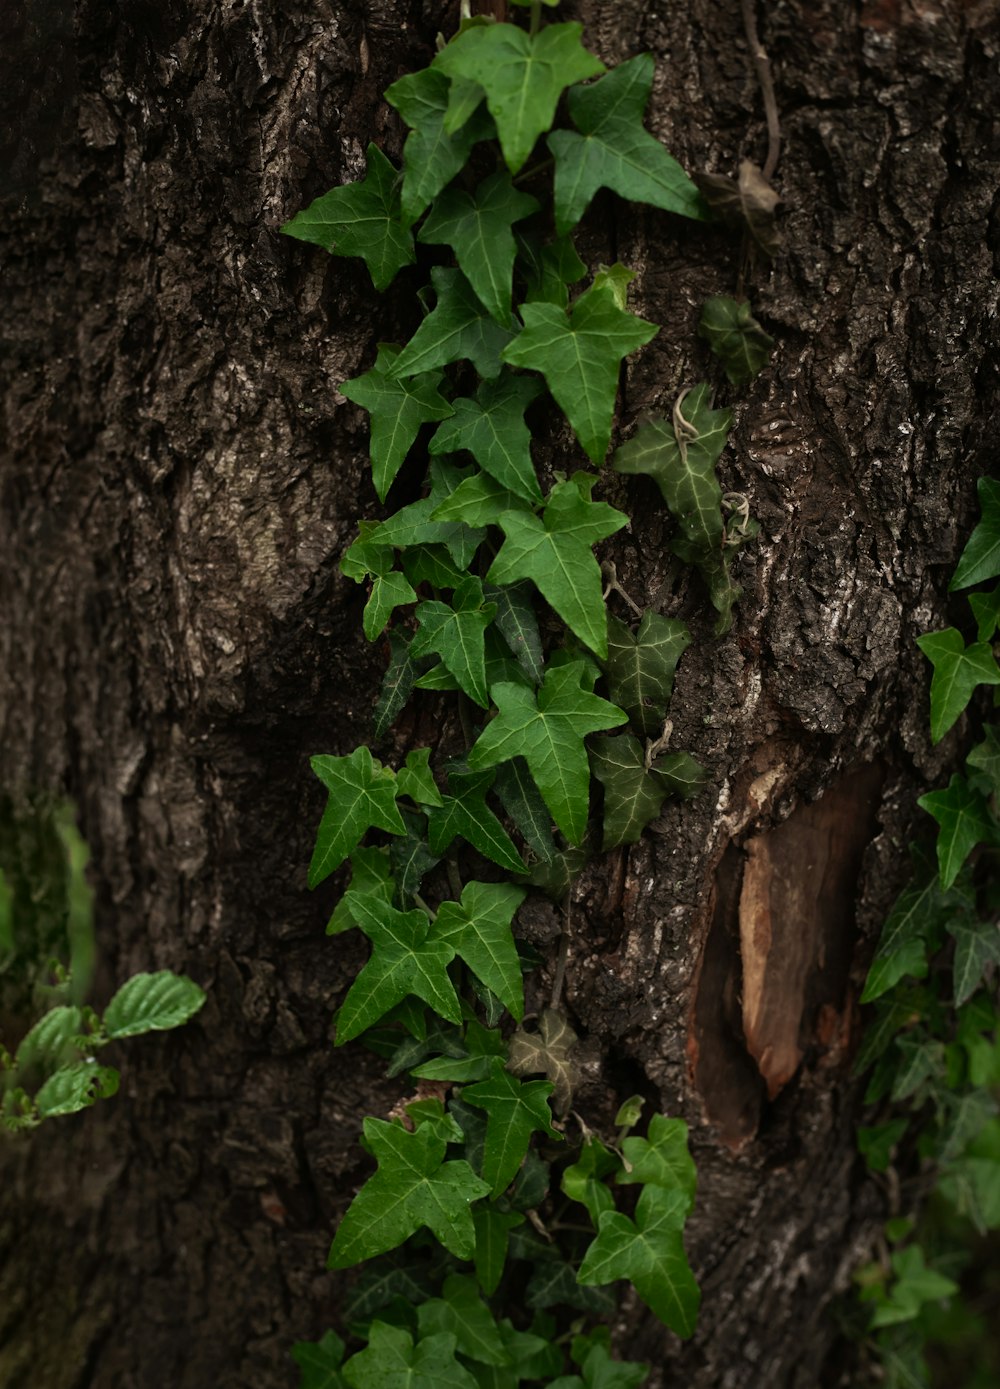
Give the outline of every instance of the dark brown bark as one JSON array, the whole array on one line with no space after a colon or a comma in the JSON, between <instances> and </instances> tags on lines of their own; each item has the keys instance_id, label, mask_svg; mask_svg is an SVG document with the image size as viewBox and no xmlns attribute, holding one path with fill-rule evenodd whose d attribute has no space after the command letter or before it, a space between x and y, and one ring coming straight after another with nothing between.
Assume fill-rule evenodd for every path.
<instances>
[{"instance_id":1,"label":"dark brown bark","mask_svg":"<svg viewBox=\"0 0 1000 1389\"><path fill-rule=\"evenodd\" d=\"M357 943L322 935L330 895L305 892L305 869L320 801L306 757L364 742L384 656L362 641L359 592L336 568L358 515L373 514L364 416L335 387L366 364L373 340L407 332L415 279L404 275L382 301L354 266L278 237L280 222L319 192L358 173L369 138L399 151L401 127L379 96L389 81L426 61L455 4L95 0L20 0L3 13L7 120L3 316L6 404L2 484L0 717L3 789L20 815L38 792L71 793L94 853L102 959L98 995L138 968L181 967L209 987L207 1009L185 1032L123 1048L123 1094L0 1152L0 1381L9 1389L268 1389L296 1382L287 1350L335 1318L340 1284L322 1270L330 1233L358 1178L360 1116L387 1111L400 1093L360 1047L334 1053L326 1040L332 1008L362 957ZM932 753L926 735L926 670L912 638L946 620L945 578L971 523L975 478L990 466L998 392L994 332L1000 166L997 8L987 0L786 0L757 7L781 113L782 254L747 284L778 351L751 391L732 396L739 423L723 467L725 486L746 493L763 532L738 563L745 591L732 635L714 642L702 589L667 564L667 529L651 488L609 476L604 494L636 517L613 553L625 588L693 626L672 706L673 741L709 766L714 792L667 815L639 846L589 868L578 894L565 997L594 1064L582 1102L598 1123L618 1097L637 1089L691 1122L701 1187L689 1245L705 1293L699 1331L686 1347L628 1306L628 1349L694 1389L816 1384L836 1334L829 1310L878 1214L854 1157L856 997L872 935L900 883L916 793L955 760L961 729ZM740 157L763 160L767 136L737 0L579 2L591 46L609 63L651 49L659 64L650 124L688 168L734 174ZM601 196L586 226L586 256L638 266L637 308L665 329L629 367L621 399L624 423L712 371L694 331L702 299L735 286L739 248L730 237ZM835 841L820 922L813 919L816 824L822 853ZM428 697L398 736L426 742L438 713ZM746 965L761 1005L747 1046ZM790 969L785 948L802 924L811 934ZM18 999L0 995L0 1032L18 1017ZM806 808L837 787L818 819Z\"/></svg>"}]
</instances>

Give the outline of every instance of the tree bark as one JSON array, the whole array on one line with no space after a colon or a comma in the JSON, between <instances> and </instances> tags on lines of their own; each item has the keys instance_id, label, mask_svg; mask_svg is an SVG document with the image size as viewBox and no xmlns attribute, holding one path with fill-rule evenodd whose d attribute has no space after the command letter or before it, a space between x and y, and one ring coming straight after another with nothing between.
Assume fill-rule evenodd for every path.
<instances>
[{"instance_id":1,"label":"tree bark","mask_svg":"<svg viewBox=\"0 0 1000 1389\"><path fill-rule=\"evenodd\" d=\"M402 339L414 326L413 279L378 297L356 266L277 236L279 225L314 196L359 174L369 139L398 155L403 130L380 94L391 81L431 59L436 32L454 30L458 4L346 0L121 1L21 0L4 11L7 193L3 194L6 403L2 483L0 720L6 816L24 818L40 794L72 795L93 854L100 946L99 1000L137 969L182 968L209 989L208 1006L183 1032L123 1047L120 1097L0 1150L0 1381L10 1389L276 1389L296 1382L288 1349L334 1321L343 1281L323 1271L328 1238L365 1170L357 1142L362 1114L386 1114L401 1093L361 1047L330 1048L329 1015L364 956L358 943L322 934L333 890L309 895L304 876L322 800L306 758L365 742L385 655L360 635L361 592L337 570L359 516L377 514L367 474L367 420L336 388L368 365L374 339ZM688 1244L704 1295L698 1333L683 1345L630 1302L620 1320L629 1355L654 1364L652 1382L708 1389L836 1383L836 1328L830 1312L881 1211L855 1156L857 997L875 933L904 877L917 793L942 780L961 749L962 725L932 751L927 732L927 670L913 637L947 622L946 581L974 515L974 479L989 467L999 392L995 343L1000 22L990 0L761 0L756 19L773 68L781 128L781 253L746 280L756 313L778 342L773 361L748 391L719 390L739 422L721 468L725 489L745 494L763 530L737 563L744 592L732 634L715 641L703 589L670 567L664 514L643 482L606 475L603 494L635 517L608 552L628 593L692 625L671 708L673 742L707 765L711 791L666 815L638 846L593 863L577 888L565 998L589 1059L582 1105L596 1127L634 1090L689 1121L701 1186ZM658 71L648 124L688 169L734 174L740 158L765 159L766 123L737 1L582 0L562 7L608 64L652 50ZM584 259L637 267L634 309L664 328L623 379L621 429L714 370L694 332L704 297L736 288L739 239L601 195L581 236ZM433 738L439 710L428 694L394 736L396 749ZM20 1025L24 1000L0 992L0 1034Z\"/></svg>"}]
</instances>

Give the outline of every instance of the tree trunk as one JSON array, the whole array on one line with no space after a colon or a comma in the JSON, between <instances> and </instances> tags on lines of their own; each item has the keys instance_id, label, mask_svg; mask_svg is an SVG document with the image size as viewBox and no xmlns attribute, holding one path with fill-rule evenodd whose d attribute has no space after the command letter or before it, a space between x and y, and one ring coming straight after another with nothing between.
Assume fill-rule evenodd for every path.
<instances>
[{"instance_id":1,"label":"tree trunk","mask_svg":"<svg viewBox=\"0 0 1000 1389\"><path fill-rule=\"evenodd\" d=\"M367 471L367 418L335 389L368 365L374 340L400 338L414 325L410 291L377 296L355 265L277 236L280 223L320 192L359 174L370 138L397 156L403 132L381 91L431 57L436 33L455 29L458 5L429 0L78 2L21 0L5 12L5 276L3 331L8 368L2 484L0 720L6 816L24 819L44 794L72 795L93 853L101 962L97 998L137 969L182 968L209 989L209 1004L185 1031L122 1047L123 1093L80 1117L51 1123L0 1151L0 1381L9 1389L275 1389L296 1383L288 1349L333 1322L344 1281L323 1271L330 1233L366 1169L357 1142L362 1115L387 1113L401 1092L363 1047L331 1050L329 1016L364 955L355 941L322 934L334 887L308 894L304 875L322 799L306 758L366 742L385 655L360 635L361 592L337 568L359 516L377 514ZM700 1187L688 1245L704 1296L698 1332L684 1345L630 1303L622 1315L629 1354L656 1366L652 1381L706 1389L834 1383L832 1296L844 1289L880 1210L855 1156L857 996L874 935L901 883L919 788L940 783L960 749L961 728L932 752L927 733L927 670L913 637L946 621L945 582L969 527L999 405L995 340L1000 25L990 0L773 0L756 8L775 77L782 132L780 254L746 283L777 352L751 390L731 392L739 424L721 465L725 489L745 494L763 530L737 564L744 591L731 635L715 640L703 590L670 569L664 515L644 482L606 476L604 495L636 519L608 550L626 591L692 625L671 708L674 741L709 768L711 791L667 815L637 846L593 863L576 893L566 999L592 1065L580 1104L596 1125L636 1089L690 1122ZM734 174L740 158L764 159L764 114L737 0L578 2L559 13L585 22L588 44L610 65L648 49L658 60L649 124L688 169ZM664 329L629 365L621 397L621 428L713 370L694 330L704 297L736 288L739 240L601 195L585 225L584 258L637 267L635 309ZM395 744L428 742L439 713L426 694ZM0 1033L17 1031L22 1004L6 989Z\"/></svg>"}]
</instances>

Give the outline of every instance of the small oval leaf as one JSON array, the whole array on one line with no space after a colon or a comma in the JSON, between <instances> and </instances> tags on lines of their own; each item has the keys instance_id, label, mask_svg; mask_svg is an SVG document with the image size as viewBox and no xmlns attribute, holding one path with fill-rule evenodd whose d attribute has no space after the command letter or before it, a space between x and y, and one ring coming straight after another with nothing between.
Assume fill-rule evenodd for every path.
<instances>
[{"instance_id":1,"label":"small oval leaf","mask_svg":"<svg viewBox=\"0 0 1000 1389\"><path fill-rule=\"evenodd\" d=\"M72 1114L92 1105L97 1099L110 1097L116 1093L119 1083L119 1072L113 1068L101 1066L91 1060L57 1070L37 1093L35 1103L39 1113L44 1118L48 1118Z\"/></svg>"},{"instance_id":2,"label":"small oval leaf","mask_svg":"<svg viewBox=\"0 0 1000 1389\"><path fill-rule=\"evenodd\" d=\"M104 1025L109 1038L116 1039L181 1026L199 1011L206 998L204 991L190 979L167 970L152 974L141 973L134 976L121 987L110 1002L104 1016Z\"/></svg>"}]
</instances>

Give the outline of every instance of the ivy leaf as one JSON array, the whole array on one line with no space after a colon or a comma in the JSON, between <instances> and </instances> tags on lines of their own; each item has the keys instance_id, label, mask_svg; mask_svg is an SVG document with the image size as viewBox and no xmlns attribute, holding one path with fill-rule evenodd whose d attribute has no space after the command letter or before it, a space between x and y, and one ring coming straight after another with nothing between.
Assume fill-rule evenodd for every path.
<instances>
[{"instance_id":1,"label":"ivy leaf","mask_svg":"<svg viewBox=\"0 0 1000 1389\"><path fill-rule=\"evenodd\" d=\"M504 512L524 506L522 500L485 472L476 472L461 483L456 489L434 512L434 519L441 521L459 521L474 527L482 527L496 524Z\"/></svg>"},{"instance_id":2,"label":"ivy leaf","mask_svg":"<svg viewBox=\"0 0 1000 1389\"><path fill-rule=\"evenodd\" d=\"M379 344L376 361L371 369L359 377L343 382L339 389L347 399L363 407L370 415L370 451L374 484L379 500L383 501L423 423L438 422L453 414L453 408L439 392L444 377L440 371L427 371L401 380L392 373L401 351L393 344Z\"/></svg>"},{"instance_id":3,"label":"ivy leaf","mask_svg":"<svg viewBox=\"0 0 1000 1389\"><path fill-rule=\"evenodd\" d=\"M465 573L457 568L443 543L415 547L404 552L402 556L403 571L414 586L425 583L436 589L452 589L465 577ZM474 478L459 484L458 491Z\"/></svg>"},{"instance_id":4,"label":"ivy leaf","mask_svg":"<svg viewBox=\"0 0 1000 1389\"><path fill-rule=\"evenodd\" d=\"M953 627L917 638L917 644L934 668L930 693L932 742L936 744L950 730L966 707L978 684L1000 685L1000 671L989 643L978 642L966 647L961 634Z\"/></svg>"},{"instance_id":5,"label":"ivy leaf","mask_svg":"<svg viewBox=\"0 0 1000 1389\"><path fill-rule=\"evenodd\" d=\"M568 112L579 133L559 129L548 136L547 142L556 162L554 189L556 231L562 235L578 222L598 189L608 187L624 199L644 203L688 217L704 220L710 213L695 185L658 140L643 128L642 120L652 89L654 62L651 54L642 54L618 66L593 85L573 87L568 96Z\"/></svg>"},{"instance_id":6,"label":"ivy leaf","mask_svg":"<svg viewBox=\"0 0 1000 1389\"><path fill-rule=\"evenodd\" d=\"M179 1027L191 1019L202 1007L206 999L206 993L190 978L165 970L152 973L139 973L127 980L115 994L104 1012L103 1025L109 1039L118 1039Z\"/></svg>"},{"instance_id":7,"label":"ivy leaf","mask_svg":"<svg viewBox=\"0 0 1000 1389\"><path fill-rule=\"evenodd\" d=\"M747 231L760 250L770 259L774 259L780 248L780 240L775 223L775 210L780 200L778 195L765 179L762 172L752 161L744 160L740 163L737 180L725 175L703 173L696 175L696 181L706 201L723 222L741 232Z\"/></svg>"},{"instance_id":8,"label":"ivy leaf","mask_svg":"<svg viewBox=\"0 0 1000 1389\"><path fill-rule=\"evenodd\" d=\"M977 622L977 638L979 642L989 642L1000 627L1000 585L987 593L975 593L969 595L969 602Z\"/></svg>"},{"instance_id":9,"label":"ivy leaf","mask_svg":"<svg viewBox=\"0 0 1000 1389\"><path fill-rule=\"evenodd\" d=\"M532 866L527 876L527 881L541 890L554 902L562 902L574 882L588 862L588 854L584 849L572 848L565 851L556 853Z\"/></svg>"},{"instance_id":10,"label":"ivy leaf","mask_svg":"<svg viewBox=\"0 0 1000 1389\"><path fill-rule=\"evenodd\" d=\"M351 891L345 894L347 910L372 942L372 955L352 985L337 1015L336 1045L340 1046L362 1033L410 994L421 998L446 1020L457 1024L461 1022L461 1007L446 968L455 955L453 949L445 943L432 937L427 916L420 910L401 912L374 895L365 895Z\"/></svg>"},{"instance_id":11,"label":"ivy leaf","mask_svg":"<svg viewBox=\"0 0 1000 1389\"><path fill-rule=\"evenodd\" d=\"M445 127L451 84L445 74L432 67L404 76L385 91L385 99L395 107L410 129L403 151L403 182L401 194L401 213L404 224L410 226L417 220L432 200L463 168L474 144L489 137L494 129L486 110L475 110L461 128L450 133Z\"/></svg>"},{"instance_id":12,"label":"ivy leaf","mask_svg":"<svg viewBox=\"0 0 1000 1389\"><path fill-rule=\"evenodd\" d=\"M954 1006L959 1007L972 996L982 979L985 968L989 963L1000 963L1000 929L995 922L979 922L960 917L947 920L947 927L955 943L953 971Z\"/></svg>"},{"instance_id":13,"label":"ivy leaf","mask_svg":"<svg viewBox=\"0 0 1000 1389\"><path fill-rule=\"evenodd\" d=\"M399 1125L368 1117L363 1124L366 1145L378 1163L378 1169L360 1190L339 1226L327 1260L329 1269L346 1268L398 1246L425 1225L455 1258L472 1259L475 1236L470 1209L471 1203L489 1194L489 1186L476 1176L465 1160L443 1161L449 1139L432 1124L420 1124L412 1134Z\"/></svg>"},{"instance_id":14,"label":"ivy leaf","mask_svg":"<svg viewBox=\"0 0 1000 1389\"><path fill-rule=\"evenodd\" d=\"M490 707L486 679L484 641L485 631L493 619L495 607L484 603L482 582L471 574L455 588L451 606L436 600L421 602L415 611L420 629L413 638L412 653L417 658L436 652L467 695L483 708Z\"/></svg>"},{"instance_id":15,"label":"ivy leaf","mask_svg":"<svg viewBox=\"0 0 1000 1389\"><path fill-rule=\"evenodd\" d=\"M391 903L395 893L395 886L386 850L377 847L358 846L350 856L351 873L350 888L357 893L376 896L386 903ZM354 927L358 924L351 915L345 894L339 901L334 909L326 928L327 935L336 935Z\"/></svg>"},{"instance_id":16,"label":"ivy leaf","mask_svg":"<svg viewBox=\"0 0 1000 1389\"><path fill-rule=\"evenodd\" d=\"M627 733L614 737L595 738L590 748L591 767L595 776L604 786L604 803L602 853L621 845L637 842L648 824L658 816L668 793L666 787L646 767L644 749L633 735Z\"/></svg>"},{"instance_id":17,"label":"ivy leaf","mask_svg":"<svg viewBox=\"0 0 1000 1389\"><path fill-rule=\"evenodd\" d=\"M660 756L653 761L651 770L666 788L669 794L676 795L683 800L691 799L703 789L708 779L705 769L687 753L683 751Z\"/></svg>"},{"instance_id":18,"label":"ivy leaf","mask_svg":"<svg viewBox=\"0 0 1000 1389\"><path fill-rule=\"evenodd\" d=\"M608 618L608 651L604 669L610 698L628 714L630 720L644 736L655 739L662 731L677 664L692 639L689 630L683 621L665 617L650 610L645 613L635 634L623 623L613 617Z\"/></svg>"},{"instance_id":19,"label":"ivy leaf","mask_svg":"<svg viewBox=\"0 0 1000 1389\"><path fill-rule=\"evenodd\" d=\"M506 1047L498 1029L494 1027L484 1027L473 1019L467 1025L462 1046L448 1046L447 1055L434 1057L411 1069L411 1074L417 1078L439 1080L462 1084L484 1079L488 1076L491 1057L506 1055Z\"/></svg>"},{"instance_id":20,"label":"ivy leaf","mask_svg":"<svg viewBox=\"0 0 1000 1389\"><path fill-rule=\"evenodd\" d=\"M1000 575L1000 481L982 476L977 484L981 513L981 519L975 528L964 549L949 587L950 592L980 583Z\"/></svg>"},{"instance_id":21,"label":"ivy leaf","mask_svg":"<svg viewBox=\"0 0 1000 1389\"><path fill-rule=\"evenodd\" d=\"M507 1256L509 1231L524 1222L524 1216L519 1213L505 1213L490 1202L472 1212L476 1235L475 1265L477 1278L484 1292L489 1296L493 1294L500 1282Z\"/></svg>"},{"instance_id":22,"label":"ivy leaf","mask_svg":"<svg viewBox=\"0 0 1000 1389\"><path fill-rule=\"evenodd\" d=\"M715 356L719 358L731 383L737 385L748 384L766 364L774 343L751 314L749 303L724 296L711 296L705 301L698 327L698 335L704 339Z\"/></svg>"},{"instance_id":23,"label":"ivy leaf","mask_svg":"<svg viewBox=\"0 0 1000 1389\"><path fill-rule=\"evenodd\" d=\"M422 1339L415 1345L408 1331L373 1320L368 1334L369 1343L366 1349L355 1354L344 1365L343 1376L352 1389L477 1389L476 1381L468 1369L455 1359L456 1337L450 1334L435 1334Z\"/></svg>"},{"instance_id":24,"label":"ivy leaf","mask_svg":"<svg viewBox=\"0 0 1000 1389\"><path fill-rule=\"evenodd\" d=\"M323 755L313 757L309 765L330 794L317 834L317 838L309 869L309 886L314 889L353 852L365 832L372 827L394 834L405 835L405 828L395 802L396 780L393 772L374 759L366 746L359 746L349 756L339 757Z\"/></svg>"},{"instance_id":25,"label":"ivy leaf","mask_svg":"<svg viewBox=\"0 0 1000 1389\"><path fill-rule=\"evenodd\" d=\"M520 1029L512 1035L509 1045L508 1067L516 1076L542 1072L553 1084L553 1095L556 1113L562 1116L569 1110L576 1083L576 1069L570 1055L577 1036L564 1016L554 1008L548 1008L542 1012L537 1033L527 1033Z\"/></svg>"},{"instance_id":26,"label":"ivy leaf","mask_svg":"<svg viewBox=\"0 0 1000 1389\"><path fill-rule=\"evenodd\" d=\"M485 883L472 881L464 885L460 902L446 901L441 904L432 932L433 938L444 942L462 959L482 982L504 1005L515 1019L520 1021L524 1011L523 986L519 958L511 931L511 923L526 894L525 889L509 883Z\"/></svg>"},{"instance_id":27,"label":"ivy leaf","mask_svg":"<svg viewBox=\"0 0 1000 1389\"><path fill-rule=\"evenodd\" d=\"M523 511L513 511L502 515L499 522L507 538L487 574L488 583L503 584L529 578L572 631L602 659L607 652L607 618L600 567L590 547L618 531L629 520L624 514L605 503L590 501L583 493L577 477L553 486L542 517Z\"/></svg>"},{"instance_id":28,"label":"ivy leaf","mask_svg":"<svg viewBox=\"0 0 1000 1389\"><path fill-rule=\"evenodd\" d=\"M465 449L472 453L480 467L504 487L530 503L540 502L542 497L530 452L531 433L524 419L525 410L540 393L540 384L533 378L505 372L497 380L481 382L474 399L464 398L454 401L451 416L435 433L428 447L432 455Z\"/></svg>"},{"instance_id":29,"label":"ivy leaf","mask_svg":"<svg viewBox=\"0 0 1000 1389\"><path fill-rule=\"evenodd\" d=\"M895 1147L906 1131L910 1122L907 1116L899 1119L869 1127L859 1126L857 1130L858 1148L870 1169L877 1172L885 1172L890 1165Z\"/></svg>"},{"instance_id":30,"label":"ivy leaf","mask_svg":"<svg viewBox=\"0 0 1000 1389\"><path fill-rule=\"evenodd\" d=\"M521 307L524 329L502 352L505 363L537 370L544 376L550 391L567 417L582 447L595 464L601 464L609 446L621 361L656 336L658 327L618 307L611 285L595 284L577 299L569 313L550 303L527 303Z\"/></svg>"},{"instance_id":31,"label":"ivy leaf","mask_svg":"<svg viewBox=\"0 0 1000 1389\"><path fill-rule=\"evenodd\" d=\"M1000 732L994 724L986 727L984 740L971 750L966 760L966 766L972 769L970 780L975 786L986 794L1000 797Z\"/></svg>"},{"instance_id":32,"label":"ivy leaf","mask_svg":"<svg viewBox=\"0 0 1000 1389\"><path fill-rule=\"evenodd\" d=\"M529 586L526 581L507 585L484 584L484 594L487 600L495 604L496 610L494 622L518 664L532 682L537 685L543 679L544 661L542 644Z\"/></svg>"},{"instance_id":33,"label":"ivy leaf","mask_svg":"<svg viewBox=\"0 0 1000 1389\"><path fill-rule=\"evenodd\" d=\"M579 687L584 663L575 662L563 667L549 669L538 694L516 684L500 683L491 691L499 711L468 754L471 768L490 767L522 755L556 823L571 844L580 844L585 834L589 805L589 772L584 741L587 734L623 724L625 717L617 707Z\"/></svg>"},{"instance_id":34,"label":"ivy leaf","mask_svg":"<svg viewBox=\"0 0 1000 1389\"><path fill-rule=\"evenodd\" d=\"M561 1305L576 1308L593 1316L613 1318L618 1311L618 1300L612 1293L579 1285L576 1265L562 1259L558 1255L547 1257L539 1250L536 1255L535 1267L524 1293L524 1301L529 1308L540 1309Z\"/></svg>"},{"instance_id":35,"label":"ivy leaf","mask_svg":"<svg viewBox=\"0 0 1000 1389\"><path fill-rule=\"evenodd\" d=\"M620 1171L621 1160L596 1138L589 1138L584 1142L577 1162L565 1169L561 1181L561 1188L564 1194L585 1206L596 1229L603 1212L614 1209L614 1199L604 1179Z\"/></svg>"},{"instance_id":36,"label":"ivy leaf","mask_svg":"<svg viewBox=\"0 0 1000 1389\"><path fill-rule=\"evenodd\" d=\"M409 640L397 633L389 632L390 659L383 680L381 690L373 713L373 736L376 741L381 740L387 733L412 692L416 676L416 669L411 653Z\"/></svg>"},{"instance_id":37,"label":"ivy leaf","mask_svg":"<svg viewBox=\"0 0 1000 1389\"><path fill-rule=\"evenodd\" d=\"M407 755L404 767L397 772L397 794L407 796L418 805L441 807L443 803L432 772L429 766L430 748L425 747L411 750Z\"/></svg>"},{"instance_id":38,"label":"ivy leaf","mask_svg":"<svg viewBox=\"0 0 1000 1389\"><path fill-rule=\"evenodd\" d=\"M371 592L363 614L363 629L368 640L373 641L384 631L395 609L416 602L417 595L403 574L395 571L390 571L383 575L378 575L373 579Z\"/></svg>"},{"instance_id":39,"label":"ivy leaf","mask_svg":"<svg viewBox=\"0 0 1000 1389\"><path fill-rule=\"evenodd\" d=\"M487 1111L488 1121L482 1172L484 1179L491 1184L494 1197L498 1197L510 1184L516 1174L527 1151L532 1133L540 1132L559 1140L563 1136L552 1127L548 1098L554 1087L547 1081L521 1082L505 1068L502 1060L496 1057L491 1063L491 1074L487 1080L464 1088L462 1094L464 1102Z\"/></svg>"},{"instance_id":40,"label":"ivy leaf","mask_svg":"<svg viewBox=\"0 0 1000 1389\"><path fill-rule=\"evenodd\" d=\"M630 1280L641 1298L660 1320L683 1338L689 1337L695 1329L700 1293L689 1266L683 1245L682 1230L689 1202L684 1192L649 1185L644 1187L637 1204L634 1221L614 1210L601 1215L598 1235L587 1250L578 1273L578 1281L584 1286L601 1285L620 1279Z\"/></svg>"},{"instance_id":41,"label":"ivy leaf","mask_svg":"<svg viewBox=\"0 0 1000 1389\"><path fill-rule=\"evenodd\" d=\"M375 144L367 146L367 171L365 179L336 188L321 196L280 228L283 234L315 244L337 256L358 256L366 261L375 289L385 290L401 268L415 261L413 236L402 221L396 169Z\"/></svg>"},{"instance_id":42,"label":"ivy leaf","mask_svg":"<svg viewBox=\"0 0 1000 1389\"><path fill-rule=\"evenodd\" d=\"M639 1182L673 1192L680 1192L687 1200L682 1212L686 1216L693 1204L697 1183L697 1171L688 1147L688 1128L684 1120L668 1118L661 1114L654 1114L651 1119L646 1137L626 1137L621 1145L625 1163L625 1170L617 1179L622 1184Z\"/></svg>"},{"instance_id":43,"label":"ivy leaf","mask_svg":"<svg viewBox=\"0 0 1000 1389\"><path fill-rule=\"evenodd\" d=\"M959 774L953 774L947 789L924 795L918 799L918 804L938 821L937 858L941 885L947 889L953 884L963 863L976 844L996 842L996 827L984 798Z\"/></svg>"},{"instance_id":44,"label":"ivy leaf","mask_svg":"<svg viewBox=\"0 0 1000 1389\"><path fill-rule=\"evenodd\" d=\"M604 65L581 44L582 25L575 23L552 24L533 35L513 25L502 23L465 29L436 56L433 64L449 76L479 83L485 91L487 106L494 119L505 160L511 173L517 173L526 161L539 135L551 127L560 95L566 86L604 72Z\"/></svg>"},{"instance_id":45,"label":"ivy leaf","mask_svg":"<svg viewBox=\"0 0 1000 1389\"><path fill-rule=\"evenodd\" d=\"M927 945L939 929L948 908L936 876L923 883L915 883L905 889L896 901L884 925L860 1001L865 1004L881 996L907 975L922 979L927 971Z\"/></svg>"},{"instance_id":46,"label":"ivy leaf","mask_svg":"<svg viewBox=\"0 0 1000 1389\"><path fill-rule=\"evenodd\" d=\"M404 900L413 897L419 890L424 877L440 860L428 850L426 839L426 817L422 814L415 814L408 809L401 812L407 833L403 838L394 838L389 847L389 856L393 874L399 892Z\"/></svg>"},{"instance_id":47,"label":"ivy leaf","mask_svg":"<svg viewBox=\"0 0 1000 1389\"><path fill-rule=\"evenodd\" d=\"M535 235L520 235L518 241L526 288L524 303L548 303L566 309L568 302L568 286L578 282L586 273L587 267L578 254L569 235L560 237L546 245Z\"/></svg>"},{"instance_id":48,"label":"ivy leaf","mask_svg":"<svg viewBox=\"0 0 1000 1389\"><path fill-rule=\"evenodd\" d=\"M431 269L431 278L436 296L435 306L400 353L393 366L396 377L416 375L465 359L471 360L481 377L491 379L500 375L502 351L512 341L512 334L493 320L460 270L437 266Z\"/></svg>"},{"instance_id":49,"label":"ivy leaf","mask_svg":"<svg viewBox=\"0 0 1000 1389\"><path fill-rule=\"evenodd\" d=\"M925 1303L949 1297L959 1291L958 1284L926 1266L924 1253L920 1245L911 1245L892 1254L891 1261L894 1277L886 1298L874 1310L871 1323L872 1328L892 1325L916 1319Z\"/></svg>"},{"instance_id":50,"label":"ivy leaf","mask_svg":"<svg viewBox=\"0 0 1000 1389\"><path fill-rule=\"evenodd\" d=\"M512 226L539 209L538 199L515 189L507 172L501 171L488 176L471 195L458 188L448 189L437 198L419 233L419 241L451 247L459 266L482 303L503 327L511 328L512 275L516 249Z\"/></svg>"},{"instance_id":51,"label":"ivy leaf","mask_svg":"<svg viewBox=\"0 0 1000 1389\"><path fill-rule=\"evenodd\" d=\"M345 1350L344 1342L334 1331L328 1330L318 1342L298 1342L293 1345L291 1355L302 1372L299 1389L345 1389L347 1382L339 1372Z\"/></svg>"},{"instance_id":52,"label":"ivy leaf","mask_svg":"<svg viewBox=\"0 0 1000 1389\"><path fill-rule=\"evenodd\" d=\"M485 798L494 778L492 773L461 771L453 769L449 772L449 790L454 793L445 796L443 809L429 811L429 842L432 853L443 854L458 834L480 853L511 872L524 872L524 865L513 842L497 817L487 804Z\"/></svg>"},{"instance_id":53,"label":"ivy leaf","mask_svg":"<svg viewBox=\"0 0 1000 1389\"><path fill-rule=\"evenodd\" d=\"M548 864L555 855L555 846L552 833L552 819L534 781L524 758L516 757L498 767L494 789L508 815L538 858Z\"/></svg>"},{"instance_id":54,"label":"ivy leaf","mask_svg":"<svg viewBox=\"0 0 1000 1389\"><path fill-rule=\"evenodd\" d=\"M422 1342L431 1336L443 1334L453 1336L462 1355L483 1364L500 1366L507 1364L508 1358L500 1332L489 1309L481 1299L475 1280L464 1275L452 1274L444 1282L442 1296L422 1302L417 1309L418 1323Z\"/></svg>"}]
</instances>

